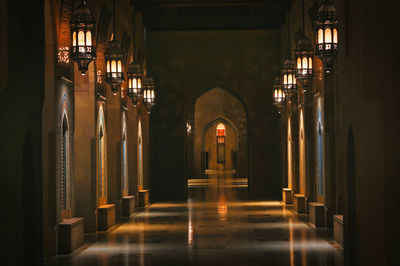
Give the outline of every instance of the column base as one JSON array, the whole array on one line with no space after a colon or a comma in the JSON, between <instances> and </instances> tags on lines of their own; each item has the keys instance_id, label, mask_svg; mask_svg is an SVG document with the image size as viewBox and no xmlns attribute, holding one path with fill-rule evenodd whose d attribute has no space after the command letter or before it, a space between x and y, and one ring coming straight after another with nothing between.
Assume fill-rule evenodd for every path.
<instances>
[{"instance_id":1,"label":"column base","mask_svg":"<svg viewBox=\"0 0 400 266\"><path fill-rule=\"evenodd\" d=\"M302 194L294 194L294 204L293 208L298 214L302 214L306 213L306 200L304 195Z\"/></svg>"},{"instance_id":2,"label":"column base","mask_svg":"<svg viewBox=\"0 0 400 266\"><path fill-rule=\"evenodd\" d=\"M149 190L139 190L138 194L139 194L138 206L142 208L148 207L147 206L149 203Z\"/></svg>"},{"instance_id":3,"label":"column base","mask_svg":"<svg viewBox=\"0 0 400 266\"><path fill-rule=\"evenodd\" d=\"M122 217L130 217L135 210L135 196L126 196L122 198Z\"/></svg>"},{"instance_id":4,"label":"column base","mask_svg":"<svg viewBox=\"0 0 400 266\"><path fill-rule=\"evenodd\" d=\"M99 207L98 206L97 212L98 210L98 230L101 231L105 231L115 225L115 218L116 214L115 209L115 204L106 204L108 205L103 205Z\"/></svg>"},{"instance_id":5,"label":"column base","mask_svg":"<svg viewBox=\"0 0 400 266\"><path fill-rule=\"evenodd\" d=\"M288 204L292 204L293 202L293 193L292 189L288 188L283 188L282 191L282 199L283 203Z\"/></svg>"},{"instance_id":6,"label":"column base","mask_svg":"<svg viewBox=\"0 0 400 266\"><path fill-rule=\"evenodd\" d=\"M63 222L59 223L58 228L58 254L69 254L71 253L82 245L84 241L84 218L72 218L70 219L64 219Z\"/></svg>"},{"instance_id":7,"label":"column base","mask_svg":"<svg viewBox=\"0 0 400 266\"><path fill-rule=\"evenodd\" d=\"M343 223L343 215L334 215L333 218L334 236L334 241L339 245L342 247L343 247L343 234L344 230Z\"/></svg>"},{"instance_id":8,"label":"column base","mask_svg":"<svg viewBox=\"0 0 400 266\"><path fill-rule=\"evenodd\" d=\"M310 223L316 227L325 227L325 207L323 203L315 202L310 202L309 205L309 217Z\"/></svg>"}]
</instances>

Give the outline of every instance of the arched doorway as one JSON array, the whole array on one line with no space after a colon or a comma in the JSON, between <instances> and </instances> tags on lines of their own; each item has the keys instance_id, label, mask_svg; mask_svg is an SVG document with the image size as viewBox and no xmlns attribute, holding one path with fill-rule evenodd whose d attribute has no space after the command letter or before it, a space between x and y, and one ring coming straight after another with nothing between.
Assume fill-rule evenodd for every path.
<instances>
[{"instance_id":1,"label":"arched doorway","mask_svg":"<svg viewBox=\"0 0 400 266\"><path fill-rule=\"evenodd\" d=\"M99 206L103 205L107 203L107 187L106 164L106 135L104 123L104 115L103 108L101 105L99 109L98 126L98 135L97 142L98 149L97 162L98 168L97 173L98 179L98 204Z\"/></svg>"},{"instance_id":2,"label":"arched doorway","mask_svg":"<svg viewBox=\"0 0 400 266\"><path fill-rule=\"evenodd\" d=\"M213 173L226 174L236 174L238 145L237 138L236 127L226 120L222 118L219 118L206 126L203 131L203 146L202 152L204 156L204 167L206 176Z\"/></svg>"},{"instance_id":3,"label":"arched doorway","mask_svg":"<svg viewBox=\"0 0 400 266\"><path fill-rule=\"evenodd\" d=\"M138 127L138 134L137 153L137 166L138 186L138 190L143 190L144 188L144 184L143 165L143 137L141 121L139 118Z\"/></svg>"},{"instance_id":4,"label":"arched doorway","mask_svg":"<svg viewBox=\"0 0 400 266\"><path fill-rule=\"evenodd\" d=\"M219 87L215 87L198 96L188 108L184 127L182 127L186 134L185 143L185 160L186 178L191 179L206 178L206 171L215 168L222 167L229 170L235 169L235 177L244 178L247 185L249 159L247 155L248 149L247 118L247 112L243 103L237 96L230 92ZM226 135L224 140L235 143L228 147L228 142L218 144L217 127L220 121L225 127L225 133ZM217 147L220 146L220 150L225 149L225 163L217 163ZM204 142L209 139L214 148L204 149L208 145ZM188 125L190 125L190 129L188 132ZM215 162L215 166L211 165Z\"/></svg>"}]
</instances>

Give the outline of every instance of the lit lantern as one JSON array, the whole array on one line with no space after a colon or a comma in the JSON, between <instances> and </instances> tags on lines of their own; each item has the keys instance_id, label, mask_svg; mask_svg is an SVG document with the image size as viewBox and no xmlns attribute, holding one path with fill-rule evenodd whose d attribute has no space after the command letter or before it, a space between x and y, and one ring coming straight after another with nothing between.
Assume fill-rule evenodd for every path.
<instances>
[{"instance_id":1,"label":"lit lantern","mask_svg":"<svg viewBox=\"0 0 400 266\"><path fill-rule=\"evenodd\" d=\"M111 87L112 92L115 94L117 93L121 85L124 81L123 65L123 54L120 43L114 37L108 44L105 52L106 64L106 81Z\"/></svg>"},{"instance_id":2,"label":"lit lantern","mask_svg":"<svg viewBox=\"0 0 400 266\"><path fill-rule=\"evenodd\" d=\"M282 80L279 76L275 78L273 86L273 103L277 108L279 113L281 113L283 109L285 102L285 94L282 87Z\"/></svg>"},{"instance_id":3,"label":"lit lantern","mask_svg":"<svg viewBox=\"0 0 400 266\"><path fill-rule=\"evenodd\" d=\"M150 77L146 77L143 92L143 102L145 105L149 113L154 105L155 105L155 85L154 80L153 78L149 76Z\"/></svg>"},{"instance_id":4,"label":"lit lantern","mask_svg":"<svg viewBox=\"0 0 400 266\"><path fill-rule=\"evenodd\" d=\"M301 83L304 89L308 88L310 82L313 75L313 51L311 41L310 39L303 35L297 42L295 51L296 59L296 76L297 80Z\"/></svg>"},{"instance_id":5,"label":"lit lantern","mask_svg":"<svg viewBox=\"0 0 400 266\"><path fill-rule=\"evenodd\" d=\"M123 59L123 54L120 43L116 38L115 23L116 18L115 11L115 0L113 0L113 29L112 40L108 44L105 52L106 64L106 81L111 87L113 94L116 95L121 85L124 81L124 72L123 68L124 64Z\"/></svg>"},{"instance_id":6,"label":"lit lantern","mask_svg":"<svg viewBox=\"0 0 400 266\"><path fill-rule=\"evenodd\" d=\"M136 106L139 102L140 98L142 94L142 83L143 75L141 70L141 66L137 63L133 62L129 65L127 73L128 85L128 96L132 98L132 103Z\"/></svg>"},{"instance_id":7,"label":"lit lantern","mask_svg":"<svg viewBox=\"0 0 400 266\"><path fill-rule=\"evenodd\" d=\"M70 23L70 28L72 37L72 41L71 56L73 60L77 62L80 71L83 76L88 69L88 65L96 58L96 54L95 47L93 41L94 32L95 28L95 20L93 16L92 12L87 6L86 1L82 1L78 7L74 9Z\"/></svg>"},{"instance_id":8,"label":"lit lantern","mask_svg":"<svg viewBox=\"0 0 400 266\"><path fill-rule=\"evenodd\" d=\"M289 59L285 59L283 64L282 71L282 80L283 90L285 94L285 96L288 100L292 100L293 96L297 91L296 72L295 61L291 58L287 58Z\"/></svg>"},{"instance_id":9,"label":"lit lantern","mask_svg":"<svg viewBox=\"0 0 400 266\"><path fill-rule=\"evenodd\" d=\"M328 0L324 0L320 6L318 10L317 19L315 22L316 32L316 54L320 57L324 64L325 70L329 73L333 69L334 65L334 60L337 55L338 47L338 14L335 5Z\"/></svg>"}]
</instances>

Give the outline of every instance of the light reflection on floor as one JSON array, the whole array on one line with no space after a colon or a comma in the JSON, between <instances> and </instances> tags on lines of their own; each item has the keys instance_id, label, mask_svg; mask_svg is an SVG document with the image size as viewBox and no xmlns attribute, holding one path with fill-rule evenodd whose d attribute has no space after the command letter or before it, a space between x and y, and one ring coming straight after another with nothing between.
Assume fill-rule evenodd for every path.
<instances>
[{"instance_id":1,"label":"light reflection on floor","mask_svg":"<svg viewBox=\"0 0 400 266\"><path fill-rule=\"evenodd\" d=\"M240 187L235 187L217 180L206 186L189 188L189 198L187 203L159 203L151 205L148 209L132 218L83 251L70 257L65 265L193 265L227 265L231 266L282 265L298 266L315 265L341 265L341 253L327 241L317 236L316 232L307 225L297 219L295 215L279 202L275 201L253 202L245 201L246 188Z\"/></svg>"}]
</instances>

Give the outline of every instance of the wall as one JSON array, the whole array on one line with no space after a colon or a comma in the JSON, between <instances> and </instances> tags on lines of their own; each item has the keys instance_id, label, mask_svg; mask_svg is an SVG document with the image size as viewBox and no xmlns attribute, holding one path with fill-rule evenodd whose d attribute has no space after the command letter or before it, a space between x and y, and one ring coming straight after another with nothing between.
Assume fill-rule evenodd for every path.
<instances>
[{"instance_id":1,"label":"wall","mask_svg":"<svg viewBox=\"0 0 400 266\"><path fill-rule=\"evenodd\" d=\"M274 76L278 73L280 60L279 31L269 30L246 31L150 32L148 44L149 68L157 82L158 92L157 105L151 115L152 163L152 200L159 200L184 199L186 185L184 164L185 156L185 129L187 114L196 98L212 88L219 87L228 90L242 100L248 111L249 195L255 198L279 198L281 182L280 166L276 163L275 159L280 156L279 119L272 106L272 85Z\"/></svg>"},{"instance_id":2,"label":"wall","mask_svg":"<svg viewBox=\"0 0 400 266\"><path fill-rule=\"evenodd\" d=\"M2 212L6 214L2 219L1 234L8 242L2 249L2 263L9 265L22 265L26 263L33 265L41 265L42 257L42 223L43 219L42 214L42 109L45 85L44 80L44 1L2 1L2 8L6 4L6 9L0 8L0 14L7 19L6 30L1 26L1 35L6 35L6 43L0 42L0 50L7 50L8 60L4 61L2 52L0 62L6 62L4 77L0 78L2 82L0 90L0 121L2 126L0 148L0 166L1 172L0 185L2 189L1 200L4 204Z\"/></svg>"}]
</instances>

